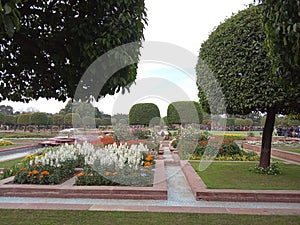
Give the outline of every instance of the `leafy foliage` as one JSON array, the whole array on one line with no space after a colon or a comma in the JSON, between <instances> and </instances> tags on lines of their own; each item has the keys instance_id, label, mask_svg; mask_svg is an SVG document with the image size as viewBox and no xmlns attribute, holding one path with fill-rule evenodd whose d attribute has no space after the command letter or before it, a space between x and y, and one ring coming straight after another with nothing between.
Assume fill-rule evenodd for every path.
<instances>
[{"instance_id":1,"label":"leafy foliage","mask_svg":"<svg viewBox=\"0 0 300 225\"><path fill-rule=\"evenodd\" d=\"M31 117L31 124L34 125L47 125L48 121L47 114L45 113L40 112L36 112L32 114Z\"/></svg>"},{"instance_id":2,"label":"leafy foliage","mask_svg":"<svg viewBox=\"0 0 300 225\"><path fill-rule=\"evenodd\" d=\"M190 101L177 101L179 102L174 102L169 105L167 111L167 115L168 123L171 124L193 124L191 123L201 124L203 116L200 104L198 102Z\"/></svg>"},{"instance_id":3,"label":"leafy foliage","mask_svg":"<svg viewBox=\"0 0 300 225\"><path fill-rule=\"evenodd\" d=\"M156 117L160 117L160 113L159 109L156 104L150 103L139 103L132 106L129 113L129 124L132 125L149 125L150 121L154 118Z\"/></svg>"},{"instance_id":4,"label":"leafy foliage","mask_svg":"<svg viewBox=\"0 0 300 225\"><path fill-rule=\"evenodd\" d=\"M267 112L267 116L263 134L260 163L260 167L267 168L270 164L270 156L272 135L276 113L286 113L300 110L297 98L298 98L300 84L291 87L289 81L294 79L298 75L291 73L287 76L283 76L279 73L272 71L273 59L269 57L269 49L265 47L266 34L263 28L263 17L261 9L262 6L250 6L248 9L241 11L218 26L216 30L212 32L208 39L202 44L199 55L199 60L197 65L198 85L203 80L201 88L199 85L199 97L204 109L208 112L210 111L206 95L213 96L214 88L212 88L211 81L206 79L209 74L213 73L221 86L227 105L227 112L231 114L247 114L253 111ZM214 111L218 110L218 102L210 107L215 107ZM206 93L201 90L205 86Z\"/></svg>"},{"instance_id":5,"label":"leafy foliage","mask_svg":"<svg viewBox=\"0 0 300 225\"><path fill-rule=\"evenodd\" d=\"M1 76L0 83L1 91L0 100L6 99L18 101L27 101L41 97L49 98L53 97L59 100L64 100L68 97L73 98L79 82L83 87L85 83L81 82L81 77L89 66L100 56L112 49L123 44L134 42L138 43L136 48L130 50L133 52L131 62L138 62L140 42L143 38L143 31L146 20L144 0L109 0L103 1L60 0L56 1L22 1L18 4L17 11L21 13L19 30L12 35L14 29L11 22L1 21L1 30L0 52L2 63ZM104 87L97 93L87 93L86 99L92 95L95 99L108 94L113 94L126 87L135 80L137 65L131 64L115 73L109 80L105 80ZM6 18L14 13L14 8L9 9L8 4L19 2L15 0L11 0L4 5L6 11L1 10L2 17ZM108 67L97 71L102 78L105 71L113 65L104 65ZM114 61L120 60L120 55L115 54L108 57ZM2 32L6 26L7 36Z\"/></svg>"},{"instance_id":6,"label":"leafy foliage","mask_svg":"<svg viewBox=\"0 0 300 225\"><path fill-rule=\"evenodd\" d=\"M64 124L66 125L70 125L68 126L72 125L77 126L81 124L81 118L79 114L75 113L69 113L65 115L64 120Z\"/></svg>"},{"instance_id":7,"label":"leafy foliage","mask_svg":"<svg viewBox=\"0 0 300 225\"><path fill-rule=\"evenodd\" d=\"M11 37L14 35L15 31L18 31L20 28L20 21L19 21L21 16L19 11L17 8L17 4L22 1L18 0L1 0L0 3L0 36L4 36Z\"/></svg>"},{"instance_id":8,"label":"leafy foliage","mask_svg":"<svg viewBox=\"0 0 300 225\"><path fill-rule=\"evenodd\" d=\"M300 58L299 60L300 51L300 0L291 0L287 1L281 0L276 1L266 0L262 0L262 12L264 21L264 25L267 36L267 41L266 41L273 64L273 69L284 77L288 86L291 86L291 90L298 87L298 92L295 93L294 97L297 101L295 102L299 104L300 100L299 88L300 80L298 75L300 71Z\"/></svg>"},{"instance_id":9,"label":"leafy foliage","mask_svg":"<svg viewBox=\"0 0 300 225\"><path fill-rule=\"evenodd\" d=\"M17 124L22 125L30 125L31 123L31 114L21 114L18 116L17 123Z\"/></svg>"},{"instance_id":10,"label":"leafy foliage","mask_svg":"<svg viewBox=\"0 0 300 225\"><path fill-rule=\"evenodd\" d=\"M242 11L228 19L217 27L210 35L208 39L202 44L199 55L199 59L196 70L197 70L198 79L206 79L206 73L213 73L221 86L226 101L227 109L227 113L234 114L247 114L255 110L266 111L267 108L281 105L282 107L287 94L278 81L278 77L274 76L271 69L271 62L267 56L267 51L263 44L266 36L262 27L262 18L259 7L251 7ZM205 104L206 100L206 95L198 85L200 102L206 107L205 110L210 111ZM209 72L203 69L208 66ZM205 85L211 85L208 80Z\"/></svg>"}]
</instances>

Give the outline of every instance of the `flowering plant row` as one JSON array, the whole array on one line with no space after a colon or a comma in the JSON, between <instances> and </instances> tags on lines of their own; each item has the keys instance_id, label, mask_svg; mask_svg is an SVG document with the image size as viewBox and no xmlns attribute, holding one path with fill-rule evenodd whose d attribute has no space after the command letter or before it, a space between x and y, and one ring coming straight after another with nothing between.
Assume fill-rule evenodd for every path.
<instances>
[{"instance_id":1,"label":"flowering plant row","mask_svg":"<svg viewBox=\"0 0 300 225\"><path fill-rule=\"evenodd\" d=\"M176 145L177 149L180 153L180 157L183 159L202 160L200 159L209 160L217 160L232 161L230 160L239 161L255 161L259 160L259 156L255 153L250 153L243 150L235 143L235 139L245 138L240 135L234 134L227 134L223 137L217 135L210 137L209 133L201 132L192 128L187 129L182 129L182 135L178 138L173 140L171 144Z\"/></svg>"},{"instance_id":2,"label":"flowering plant row","mask_svg":"<svg viewBox=\"0 0 300 225\"><path fill-rule=\"evenodd\" d=\"M148 149L144 144L127 146L126 144L117 146L116 144L108 145L100 149L95 147L90 143L85 142L82 144L68 145L68 144L61 146L58 148L48 148L41 154L35 156L31 155L26 157L24 162L24 167L18 171L13 182L20 183L43 184L56 184L69 177L74 175L76 166L84 168L82 172L78 174L76 185L101 185L105 184L114 185L123 181L134 174L143 173L147 171L150 166L154 164L154 159L152 155L147 155ZM110 179L111 175L119 179ZM152 174L145 174L149 177ZM82 181L84 177L85 182Z\"/></svg>"}]
</instances>

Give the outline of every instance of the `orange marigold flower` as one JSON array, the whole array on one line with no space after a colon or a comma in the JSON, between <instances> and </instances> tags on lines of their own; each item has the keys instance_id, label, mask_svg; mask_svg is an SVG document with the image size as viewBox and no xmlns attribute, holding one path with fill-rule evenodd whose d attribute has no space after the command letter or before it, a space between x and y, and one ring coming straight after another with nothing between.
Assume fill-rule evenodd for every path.
<instances>
[{"instance_id":1,"label":"orange marigold flower","mask_svg":"<svg viewBox=\"0 0 300 225\"><path fill-rule=\"evenodd\" d=\"M39 177L42 179L45 177L42 175Z\"/></svg>"},{"instance_id":2,"label":"orange marigold flower","mask_svg":"<svg viewBox=\"0 0 300 225\"><path fill-rule=\"evenodd\" d=\"M151 161L153 157L152 155L146 155L148 156L144 159L147 161Z\"/></svg>"},{"instance_id":3,"label":"orange marigold flower","mask_svg":"<svg viewBox=\"0 0 300 225\"><path fill-rule=\"evenodd\" d=\"M112 173L114 176L118 175L118 172L114 172Z\"/></svg>"},{"instance_id":4,"label":"orange marigold flower","mask_svg":"<svg viewBox=\"0 0 300 225\"><path fill-rule=\"evenodd\" d=\"M36 179L38 177L35 176L32 178Z\"/></svg>"},{"instance_id":5,"label":"orange marigold flower","mask_svg":"<svg viewBox=\"0 0 300 225\"><path fill-rule=\"evenodd\" d=\"M49 175L49 172L48 171L44 171L40 173L43 175Z\"/></svg>"},{"instance_id":6,"label":"orange marigold flower","mask_svg":"<svg viewBox=\"0 0 300 225\"><path fill-rule=\"evenodd\" d=\"M105 172L105 176L108 176L112 173L109 172Z\"/></svg>"},{"instance_id":7,"label":"orange marigold flower","mask_svg":"<svg viewBox=\"0 0 300 225\"><path fill-rule=\"evenodd\" d=\"M77 173L77 177L81 177L85 175L83 173L79 173L78 175Z\"/></svg>"},{"instance_id":8,"label":"orange marigold flower","mask_svg":"<svg viewBox=\"0 0 300 225\"><path fill-rule=\"evenodd\" d=\"M145 161L144 166L148 166L148 168L151 164L151 162L146 162Z\"/></svg>"},{"instance_id":9,"label":"orange marigold flower","mask_svg":"<svg viewBox=\"0 0 300 225\"><path fill-rule=\"evenodd\" d=\"M32 172L31 171L27 173L27 176L31 176Z\"/></svg>"},{"instance_id":10,"label":"orange marigold flower","mask_svg":"<svg viewBox=\"0 0 300 225\"><path fill-rule=\"evenodd\" d=\"M33 170L32 173L35 175L39 173L37 170Z\"/></svg>"},{"instance_id":11,"label":"orange marigold flower","mask_svg":"<svg viewBox=\"0 0 300 225\"><path fill-rule=\"evenodd\" d=\"M28 169L25 167L20 170L22 171L26 171Z\"/></svg>"}]
</instances>

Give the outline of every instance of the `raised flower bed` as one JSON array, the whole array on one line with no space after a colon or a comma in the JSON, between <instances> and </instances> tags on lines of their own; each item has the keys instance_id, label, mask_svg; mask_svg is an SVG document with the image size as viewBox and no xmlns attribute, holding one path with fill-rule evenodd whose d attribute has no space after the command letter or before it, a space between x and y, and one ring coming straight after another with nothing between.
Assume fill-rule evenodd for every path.
<instances>
[{"instance_id":1,"label":"raised flower bed","mask_svg":"<svg viewBox=\"0 0 300 225\"><path fill-rule=\"evenodd\" d=\"M25 184L58 184L67 179L73 176L76 172L75 168L82 168L81 172L77 174L77 178L76 185L101 185L150 186L153 182L153 175L152 168L155 161L152 155L147 155L148 149L143 144L127 146L129 145L108 145L100 149L93 146L92 144L86 142L82 144L72 145L67 144L57 148L52 148L46 149L44 153L34 157L27 157L23 167L15 174L14 183Z\"/></svg>"},{"instance_id":2,"label":"raised flower bed","mask_svg":"<svg viewBox=\"0 0 300 225\"><path fill-rule=\"evenodd\" d=\"M102 149L97 149L92 145L88 143L84 143L81 145L65 145L55 149L49 149L43 154L34 158L29 157L26 165L13 177L5 179L0 182L0 196L47 197L83 198L87 197L100 198L139 199L167 199L167 193L166 178L164 172L164 165L162 161L155 162L152 155L147 155L148 149L142 144L129 147L126 145L109 145ZM80 165L83 167L76 169Z\"/></svg>"}]
</instances>

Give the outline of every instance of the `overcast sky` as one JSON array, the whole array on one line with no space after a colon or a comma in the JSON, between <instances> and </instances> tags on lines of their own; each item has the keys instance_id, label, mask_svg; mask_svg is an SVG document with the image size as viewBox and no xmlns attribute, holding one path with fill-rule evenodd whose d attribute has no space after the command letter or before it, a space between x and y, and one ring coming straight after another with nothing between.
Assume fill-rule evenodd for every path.
<instances>
[{"instance_id":1,"label":"overcast sky","mask_svg":"<svg viewBox=\"0 0 300 225\"><path fill-rule=\"evenodd\" d=\"M148 16L148 25L144 32L146 42L152 41L163 42L177 46L197 56L202 42L206 40L210 32L233 13L246 8L254 0L211 0L207 1L197 0L162 0L158 1L154 0L145 0ZM118 95L106 97L95 105L106 114L127 113L132 105L139 102L151 102L155 103L159 106L162 116L166 116L166 107L170 102L178 100L198 100L197 95L197 88L194 80L175 65L168 65L168 63L149 63L141 62L139 66L136 85L132 87L131 93L124 96ZM11 105L15 111L24 111L31 107L42 112L57 113L66 103L53 100L47 100L41 99L27 104L5 101L0 103L6 105ZM144 91L150 89L156 91ZM178 99L172 97L178 95ZM170 92L174 95L169 95Z\"/></svg>"}]
</instances>

